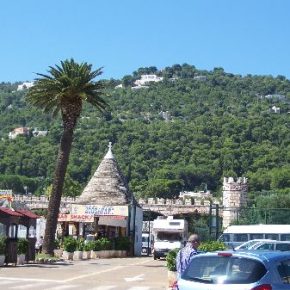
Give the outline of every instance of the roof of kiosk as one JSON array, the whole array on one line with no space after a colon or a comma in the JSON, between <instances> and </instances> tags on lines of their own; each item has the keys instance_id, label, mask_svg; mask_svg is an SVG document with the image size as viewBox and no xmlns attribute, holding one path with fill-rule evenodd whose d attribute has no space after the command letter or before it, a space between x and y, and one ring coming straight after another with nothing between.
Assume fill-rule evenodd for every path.
<instances>
[{"instance_id":1,"label":"roof of kiosk","mask_svg":"<svg viewBox=\"0 0 290 290\"><path fill-rule=\"evenodd\" d=\"M124 177L120 170L112 151L112 145L109 141L109 148L106 154L92 177L84 189L82 193L79 198L81 204L86 204L109 205L126 205L130 203L132 196Z\"/></svg>"}]
</instances>

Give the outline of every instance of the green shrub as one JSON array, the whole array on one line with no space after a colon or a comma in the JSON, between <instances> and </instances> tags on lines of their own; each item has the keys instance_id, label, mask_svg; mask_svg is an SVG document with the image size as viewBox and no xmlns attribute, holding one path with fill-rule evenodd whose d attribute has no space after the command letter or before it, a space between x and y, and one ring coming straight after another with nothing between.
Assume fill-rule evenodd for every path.
<instances>
[{"instance_id":1,"label":"green shrub","mask_svg":"<svg viewBox=\"0 0 290 290\"><path fill-rule=\"evenodd\" d=\"M115 250L124 250L129 251L130 247L130 239L127 237L118 237L117 239L116 237L114 241L115 245Z\"/></svg>"},{"instance_id":2,"label":"green shrub","mask_svg":"<svg viewBox=\"0 0 290 290\"><path fill-rule=\"evenodd\" d=\"M28 250L29 243L27 239L23 238L19 238L17 242L17 254L26 254Z\"/></svg>"},{"instance_id":3,"label":"green shrub","mask_svg":"<svg viewBox=\"0 0 290 290\"><path fill-rule=\"evenodd\" d=\"M108 250L112 249L112 245L111 241L107 238L101 238L94 241L94 251L107 250Z\"/></svg>"},{"instance_id":4,"label":"green shrub","mask_svg":"<svg viewBox=\"0 0 290 290\"><path fill-rule=\"evenodd\" d=\"M4 255L5 254L6 244L6 237L2 236L0 236L0 255Z\"/></svg>"},{"instance_id":5,"label":"green shrub","mask_svg":"<svg viewBox=\"0 0 290 290\"><path fill-rule=\"evenodd\" d=\"M64 240L63 244L64 248L65 251L70 252L74 252L76 250L77 246L77 240L71 237L65 237Z\"/></svg>"},{"instance_id":6,"label":"green shrub","mask_svg":"<svg viewBox=\"0 0 290 290\"><path fill-rule=\"evenodd\" d=\"M55 239L54 242L54 249L60 249L61 247L61 241L59 239Z\"/></svg>"},{"instance_id":7,"label":"green shrub","mask_svg":"<svg viewBox=\"0 0 290 290\"><path fill-rule=\"evenodd\" d=\"M49 261L47 260L54 262L59 260L59 258L57 258L48 254L40 253L39 252L36 256L36 261Z\"/></svg>"},{"instance_id":8,"label":"green shrub","mask_svg":"<svg viewBox=\"0 0 290 290\"><path fill-rule=\"evenodd\" d=\"M89 251L94 250L94 241L90 241L84 244L84 251Z\"/></svg>"},{"instance_id":9,"label":"green shrub","mask_svg":"<svg viewBox=\"0 0 290 290\"><path fill-rule=\"evenodd\" d=\"M169 271L176 271L176 258L177 254L180 249L176 249L169 251L167 255L166 256L166 265Z\"/></svg>"},{"instance_id":10,"label":"green shrub","mask_svg":"<svg viewBox=\"0 0 290 290\"><path fill-rule=\"evenodd\" d=\"M83 251L84 249L85 244L84 243L84 239L80 238L82 239L78 239L77 241L76 250L79 251Z\"/></svg>"},{"instance_id":11,"label":"green shrub","mask_svg":"<svg viewBox=\"0 0 290 290\"><path fill-rule=\"evenodd\" d=\"M209 241L207 242L203 242L199 245L198 250L205 251L205 252L209 252L221 250L225 250L226 248L225 244L221 242L217 241Z\"/></svg>"}]
</instances>

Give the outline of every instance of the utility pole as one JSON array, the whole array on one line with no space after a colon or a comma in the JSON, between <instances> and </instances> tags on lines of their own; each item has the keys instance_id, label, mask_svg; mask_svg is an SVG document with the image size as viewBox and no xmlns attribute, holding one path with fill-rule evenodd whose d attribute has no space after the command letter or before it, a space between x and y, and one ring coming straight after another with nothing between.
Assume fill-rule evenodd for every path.
<instances>
[{"instance_id":1,"label":"utility pole","mask_svg":"<svg viewBox=\"0 0 290 290\"><path fill-rule=\"evenodd\" d=\"M209 227L210 235L211 237L214 232L215 239L218 239L219 233L219 205L217 204L212 204L212 202L210 202L209 217L210 221L209 222Z\"/></svg>"}]
</instances>

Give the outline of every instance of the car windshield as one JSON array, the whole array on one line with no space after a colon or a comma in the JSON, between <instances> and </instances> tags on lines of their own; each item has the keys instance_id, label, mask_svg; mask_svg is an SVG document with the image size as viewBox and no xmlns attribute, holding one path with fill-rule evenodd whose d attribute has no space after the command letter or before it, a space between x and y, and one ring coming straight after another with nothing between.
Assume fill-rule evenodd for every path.
<instances>
[{"instance_id":1,"label":"car windshield","mask_svg":"<svg viewBox=\"0 0 290 290\"><path fill-rule=\"evenodd\" d=\"M202 283L215 284L246 284L253 283L261 279L265 275L266 271L265 266L260 262L256 260L245 258L230 256L210 256L202 255L193 259L188 268L186 269L181 278L185 280L194 281Z\"/></svg>"},{"instance_id":2,"label":"car windshield","mask_svg":"<svg viewBox=\"0 0 290 290\"><path fill-rule=\"evenodd\" d=\"M290 243L281 243L277 242L271 243L261 242L260 244L254 245L252 249L257 250L272 250L285 251L289 251L290 249Z\"/></svg>"},{"instance_id":3,"label":"car windshield","mask_svg":"<svg viewBox=\"0 0 290 290\"><path fill-rule=\"evenodd\" d=\"M248 249L255 244L259 242L260 241L255 240L251 240L249 241L244 243L237 247L235 248L238 249Z\"/></svg>"}]
</instances>

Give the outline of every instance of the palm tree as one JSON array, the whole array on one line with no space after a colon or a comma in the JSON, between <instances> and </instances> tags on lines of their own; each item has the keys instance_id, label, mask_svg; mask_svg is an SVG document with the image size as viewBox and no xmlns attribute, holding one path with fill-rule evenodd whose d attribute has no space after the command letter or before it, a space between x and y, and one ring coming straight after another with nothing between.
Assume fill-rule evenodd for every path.
<instances>
[{"instance_id":1,"label":"palm tree","mask_svg":"<svg viewBox=\"0 0 290 290\"><path fill-rule=\"evenodd\" d=\"M73 134L79 117L82 110L83 102L87 101L99 110L103 112L108 105L101 96L103 92L104 86L103 82L99 81L95 82L94 79L102 73L102 68L92 71L92 65L85 63L77 63L73 59L61 61L61 65L53 67L49 66L48 75L36 73L40 77L35 79L34 86L30 88L26 96L27 101L33 105L40 107L43 111L52 113L54 116L61 112L63 128L54 175L51 194L49 202L46 226L43 247L43 252L49 254L53 254L55 236L63 186L73 139Z\"/></svg>"}]
</instances>

